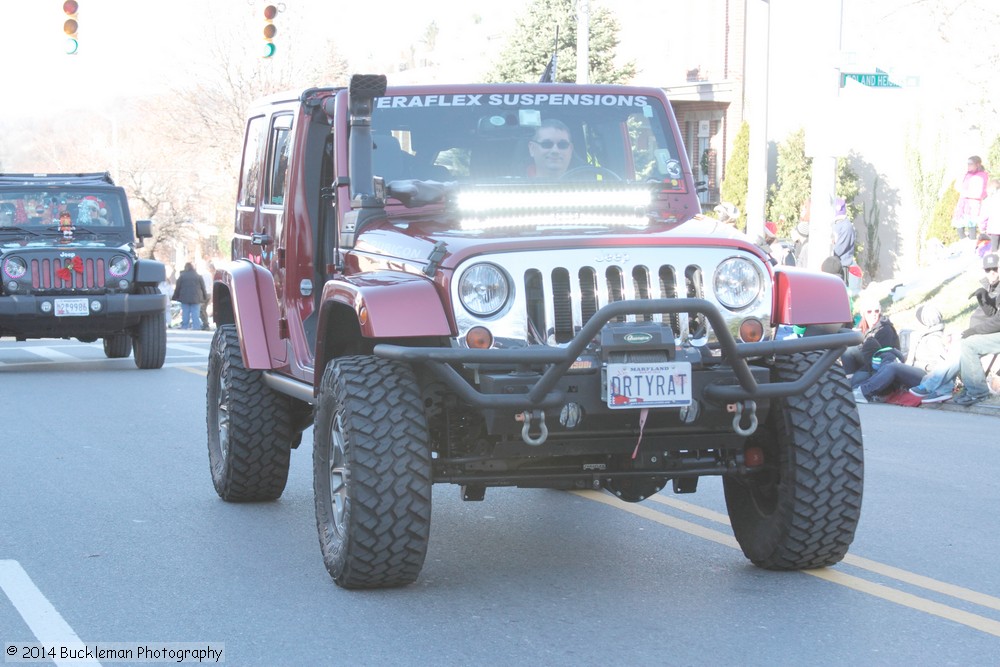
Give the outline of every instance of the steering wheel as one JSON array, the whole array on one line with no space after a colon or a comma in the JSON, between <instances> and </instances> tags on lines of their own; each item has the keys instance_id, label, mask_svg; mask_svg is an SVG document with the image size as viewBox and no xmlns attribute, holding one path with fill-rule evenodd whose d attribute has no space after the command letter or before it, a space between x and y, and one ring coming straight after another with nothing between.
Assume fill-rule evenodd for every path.
<instances>
[{"instance_id":1,"label":"steering wheel","mask_svg":"<svg viewBox=\"0 0 1000 667\"><path fill-rule=\"evenodd\" d=\"M585 165L568 170L563 174L560 180L564 180L578 182L584 182L599 181L601 176L610 180L622 182L623 178L615 172L607 168L593 165Z\"/></svg>"}]
</instances>

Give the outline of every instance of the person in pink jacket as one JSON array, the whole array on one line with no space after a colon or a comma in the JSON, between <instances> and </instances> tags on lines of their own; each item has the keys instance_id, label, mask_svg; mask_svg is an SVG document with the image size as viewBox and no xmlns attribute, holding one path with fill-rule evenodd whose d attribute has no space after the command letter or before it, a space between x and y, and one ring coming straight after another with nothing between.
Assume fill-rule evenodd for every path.
<instances>
[{"instance_id":1,"label":"person in pink jacket","mask_svg":"<svg viewBox=\"0 0 1000 667\"><path fill-rule=\"evenodd\" d=\"M956 230L959 239L966 238L976 239L976 234L981 214L981 204L986 195L989 174L983 169L981 157L974 155L968 159L967 171L961 183L958 187L960 198L954 211L952 223Z\"/></svg>"},{"instance_id":2,"label":"person in pink jacket","mask_svg":"<svg viewBox=\"0 0 1000 667\"><path fill-rule=\"evenodd\" d=\"M1000 248L1000 178L993 178L989 180L988 194L982 205L981 212L982 216L981 231L989 237L990 243L989 253L997 253Z\"/></svg>"}]
</instances>

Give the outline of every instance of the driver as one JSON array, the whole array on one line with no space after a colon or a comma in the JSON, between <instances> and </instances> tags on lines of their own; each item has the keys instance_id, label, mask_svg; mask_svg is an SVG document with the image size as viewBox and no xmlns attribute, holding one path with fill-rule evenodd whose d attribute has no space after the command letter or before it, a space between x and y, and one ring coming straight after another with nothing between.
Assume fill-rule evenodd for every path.
<instances>
[{"instance_id":1,"label":"driver","mask_svg":"<svg viewBox=\"0 0 1000 667\"><path fill-rule=\"evenodd\" d=\"M537 128L534 137L530 140L528 148L532 163L528 168L529 176L533 177L557 179L564 175L569 166L573 153L573 147L570 130L564 123L555 119L546 119Z\"/></svg>"}]
</instances>

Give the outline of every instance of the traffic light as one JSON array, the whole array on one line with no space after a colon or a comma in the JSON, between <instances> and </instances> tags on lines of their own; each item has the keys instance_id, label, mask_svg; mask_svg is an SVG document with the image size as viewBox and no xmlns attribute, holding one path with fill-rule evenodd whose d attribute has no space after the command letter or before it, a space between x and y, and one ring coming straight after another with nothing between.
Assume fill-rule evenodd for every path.
<instances>
[{"instance_id":1,"label":"traffic light","mask_svg":"<svg viewBox=\"0 0 1000 667\"><path fill-rule=\"evenodd\" d=\"M65 0L63 3L63 10L66 17L64 24L64 32L66 35L65 52L69 55L76 55L79 45L77 36L78 28L78 23L77 16L79 8L79 3L75 0Z\"/></svg>"},{"instance_id":2,"label":"traffic light","mask_svg":"<svg viewBox=\"0 0 1000 667\"><path fill-rule=\"evenodd\" d=\"M269 58L275 54L276 48L273 42L277 29L273 22L278 12L277 6L273 4L266 4L263 11L265 22L263 30L263 35L265 42L262 57Z\"/></svg>"}]
</instances>

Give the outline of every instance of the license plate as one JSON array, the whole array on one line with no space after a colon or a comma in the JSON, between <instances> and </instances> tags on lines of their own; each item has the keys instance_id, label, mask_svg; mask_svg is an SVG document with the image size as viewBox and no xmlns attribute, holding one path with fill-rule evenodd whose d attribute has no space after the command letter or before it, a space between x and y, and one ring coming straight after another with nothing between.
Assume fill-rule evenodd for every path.
<instances>
[{"instance_id":1,"label":"license plate","mask_svg":"<svg viewBox=\"0 0 1000 667\"><path fill-rule=\"evenodd\" d=\"M677 407L690 405L692 401L691 376L691 364L687 362L657 362L653 363L608 363L607 368L607 406L612 409L635 408Z\"/></svg>"},{"instance_id":2,"label":"license plate","mask_svg":"<svg viewBox=\"0 0 1000 667\"><path fill-rule=\"evenodd\" d=\"M89 316L89 306L87 298L81 298L77 299L54 299L54 313L56 317L71 316Z\"/></svg>"}]
</instances>

